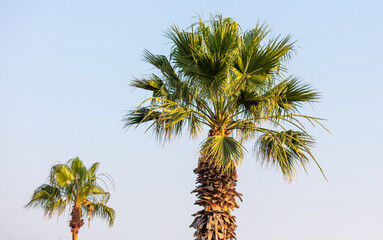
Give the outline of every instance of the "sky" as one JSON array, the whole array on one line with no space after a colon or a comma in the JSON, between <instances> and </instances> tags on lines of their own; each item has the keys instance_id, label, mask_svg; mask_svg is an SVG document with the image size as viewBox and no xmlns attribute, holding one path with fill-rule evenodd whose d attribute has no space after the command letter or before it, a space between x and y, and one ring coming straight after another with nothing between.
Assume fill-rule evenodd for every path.
<instances>
[{"instance_id":1,"label":"sky","mask_svg":"<svg viewBox=\"0 0 383 240\"><path fill-rule=\"evenodd\" d=\"M320 128L308 128L318 141L313 151L325 172L327 183L313 163L308 168L308 175L301 168L292 184L284 183L281 173L273 167L262 167L249 150L239 170L238 191L244 195L240 208L232 213L237 216L237 236L239 240L255 239L270 240L336 240L383 239L383 201L382 106L381 102L383 85L382 81L383 3L379 1L225 1L94 1L38 1L0 0L0 239L14 240L23 239L35 240L70 239L71 235L68 225L68 215L46 219L41 210L23 208L36 188L45 182L51 165L78 156L88 167L94 162L100 162L100 170L113 176L116 186L109 203L117 212L115 225L110 229L104 221L95 220L80 230L79 239L165 239L170 240L191 239L194 231L188 227L193 220L192 214L199 209L193 205L196 197L190 194L194 187L196 177L192 171L197 166L199 139L192 140L185 136L170 143L160 144L145 127L123 130L122 118L125 113L139 104L149 94L129 88L129 82L134 78L150 73L153 69L142 60L142 51L147 49L156 54L168 55L171 43L163 34L174 23L184 29L194 22L198 14L206 18L212 13L219 13L238 22L243 29L251 29L260 21L269 24L275 35L291 35L297 42L297 53L288 65L289 73L299 76L323 93L320 103L305 107L304 113L328 119L325 123L332 135Z\"/></svg>"}]
</instances>

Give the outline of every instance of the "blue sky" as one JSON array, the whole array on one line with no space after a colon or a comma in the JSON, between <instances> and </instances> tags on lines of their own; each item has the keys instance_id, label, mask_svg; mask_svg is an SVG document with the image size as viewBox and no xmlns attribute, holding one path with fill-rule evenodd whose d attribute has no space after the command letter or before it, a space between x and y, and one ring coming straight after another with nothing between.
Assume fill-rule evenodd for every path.
<instances>
[{"instance_id":1,"label":"blue sky","mask_svg":"<svg viewBox=\"0 0 383 240\"><path fill-rule=\"evenodd\" d=\"M382 80L383 4L379 1L115 1L0 1L0 192L0 239L69 239L68 214L61 218L46 219L40 210L27 210L23 208L35 188L46 181L50 166L57 161L64 162L77 155L88 165L96 161L101 162L100 172L108 172L114 177L116 187L109 204L118 211L115 226L109 230L105 223L97 220L80 230L80 239L192 239L193 230L188 228L193 219L190 215L198 209L192 205L196 198L188 193L194 188L195 176L192 171L197 163L199 142L186 137L164 145L159 144L150 133L144 134L144 128L122 130L122 116L145 97L145 93L128 88L129 80L151 72L151 67L142 60L142 51L146 48L155 53L168 55L171 44L162 34L173 23L185 28L195 21L196 14L208 17L210 13L221 13L236 20L244 30L254 27L258 20L268 22L275 34L292 35L299 47L296 55L289 65L289 72L302 77L322 93L322 101L313 107L306 106L307 113L328 119L326 126L333 132L332 136L319 128L310 129L318 141L314 151L330 182L324 181L315 165L309 167L309 176L302 169L292 184L283 183L281 174L273 168L262 168L251 154L247 154L239 171L238 191L244 194L244 201L235 213L238 224L237 239L294 240L382 239L383 199L382 109L381 99L383 86Z\"/></svg>"}]
</instances>

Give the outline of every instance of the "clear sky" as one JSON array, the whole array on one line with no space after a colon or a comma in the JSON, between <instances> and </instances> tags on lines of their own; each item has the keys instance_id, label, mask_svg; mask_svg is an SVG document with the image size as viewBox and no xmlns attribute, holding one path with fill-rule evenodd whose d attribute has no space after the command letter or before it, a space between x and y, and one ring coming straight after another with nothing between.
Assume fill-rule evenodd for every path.
<instances>
[{"instance_id":1,"label":"clear sky","mask_svg":"<svg viewBox=\"0 0 383 240\"><path fill-rule=\"evenodd\" d=\"M273 168L262 168L250 153L246 156L239 172L238 191L244 194L244 201L235 213L238 224L237 236L239 240L255 239L270 240L338 240L383 239L383 153L382 106L383 5L381 1L257 1L94 1L36 1L0 0L0 219L0 240L34 240L71 239L67 216L47 220L41 211L23 209L34 189L45 182L50 166L57 161L63 162L78 155L88 166L97 161L101 162L100 172L107 172L114 177L116 188L109 203L117 212L115 226L109 230L104 222L95 221L80 230L80 239L133 239L137 240L160 239L174 240L192 239L193 229L187 228L193 219L190 215L198 209L193 204L195 197L189 193L194 189L195 177L192 171L197 163L199 142L184 138L161 146L150 133L144 135L144 128L122 130L122 116L145 97L144 93L128 87L130 79L150 73L151 67L142 60L142 50L146 48L157 54L168 54L170 46L163 33L173 22L184 28L195 21L196 13L208 17L210 13L221 13L234 19L245 29L253 28L258 20L267 22L276 34L291 34L299 46L297 54L289 65L290 73L299 75L323 93L321 102L312 108L307 106L306 113L329 119L326 125L332 132L333 136L320 129L310 129L318 141L314 151L329 180L325 181L316 167L311 165L308 176L302 169L292 184L283 183L281 174Z\"/></svg>"}]
</instances>

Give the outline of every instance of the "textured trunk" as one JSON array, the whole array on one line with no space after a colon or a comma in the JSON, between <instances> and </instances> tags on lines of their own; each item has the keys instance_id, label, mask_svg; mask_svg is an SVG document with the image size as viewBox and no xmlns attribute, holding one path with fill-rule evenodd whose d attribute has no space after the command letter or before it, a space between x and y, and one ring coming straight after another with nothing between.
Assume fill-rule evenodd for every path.
<instances>
[{"instance_id":1,"label":"textured trunk","mask_svg":"<svg viewBox=\"0 0 383 240\"><path fill-rule=\"evenodd\" d=\"M237 193L235 189L237 180L237 174L235 170L230 173L222 173L221 170L216 168L213 161L205 158L202 156L199 161L198 167L193 171L198 175L197 180L197 188L191 193L196 193L198 199L195 204L203 207L203 209L194 214L195 218L193 222L190 226L196 229L194 234L195 240L226 240L236 239L235 234L236 224L235 217L230 212L236 208L240 208L235 198L238 197L242 202L241 194Z\"/></svg>"},{"instance_id":2,"label":"textured trunk","mask_svg":"<svg viewBox=\"0 0 383 240\"><path fill-rule=\"evenodd\" d=\"M84 221L85 220L81 219L82 214L81 211L81 206L77 204L74 204L71 214L72 218L69 224L69 225L71 228L72 236L72 240L76 240L78 239L78 235L79 229L84 225Z\"/></svg>"},{"instance_id":3,"label":"textured trunk","mask_svg":"<svg viewBox=\"0 0 383 240\"><path fill-rule=\"evenodd\" d=\"M72 231L72 240L78 240L78 231L76 232Z\"/></svg>"}]
</instances>

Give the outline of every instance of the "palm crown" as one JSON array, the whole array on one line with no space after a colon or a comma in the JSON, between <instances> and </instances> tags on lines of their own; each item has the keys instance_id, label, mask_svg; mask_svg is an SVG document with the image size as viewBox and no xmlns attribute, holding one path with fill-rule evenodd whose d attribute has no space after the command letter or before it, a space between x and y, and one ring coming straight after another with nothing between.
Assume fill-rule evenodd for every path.
<instances>
[{"instance_id":1,"label":"palm crown","mask_svg":"<svg viewBox=\"0 0 383 240\"><path fill-rule=\"evenodd\" d=\"M110 197L110 193L104 190L97 182L97 180L105 181L99 178L103 176L111 180L111 178L106 174L96 175L99 163L94 163L88 170L84 165L82 161L78 158L75 158L68 161L67 164L56 164L52 166L49 176L49 183L42 185L35 190L31 199L25 207L42 208L44 211L44 215L50 217L54 214L61 215L67 207L73 205L72 216L73 221L73 213L77 206L79 216L75 216L82 221L78 224L80 228L83 224L82 215L87 216L89 221L94 216L100 217L108 221L109 226L113 226L115 215L115 211L106 205Z\"/></svg>"},{"instance_id":2,"label":"palm crown","mask_svg":"<svg viewBox=\"0 0 383 240\"><path fill-rule=\"evenodd\" d=\"M186 131L194 138L206 127L211 131L201 145L201 154L214 160L216 165L223 171L234 171L243 158L245 150L243 144L247 141L253 141L259 160L279 166L285 178L291 180L298 165L305 167L310 158L317 163L310 149L315 140L306 131L301 121L305 119L314 124L320 124L321 119L301 114L299 110L304 103L313 103L319 99L319 93L295 76L285 76L286 70L285 65L294 51L294 43L289 36L283 38L279 36L266 40L270 32L268 26L259 24L252 30L242 32L237 23L230 18L215 16L207 24L201 20L185 31L173 25L166 35L174 43L169 57L162 55L154 55L145 49L144 54L145 60L158 69L160 74L153 74L133 81L131 86L152 92L152 97L148 98L136 109L128 113L124 120L127 127L147 122L151 122L149 126L161 140L167 140ZM287 130L285 124L295 129Z\"/></svg>"}]
</instances>

